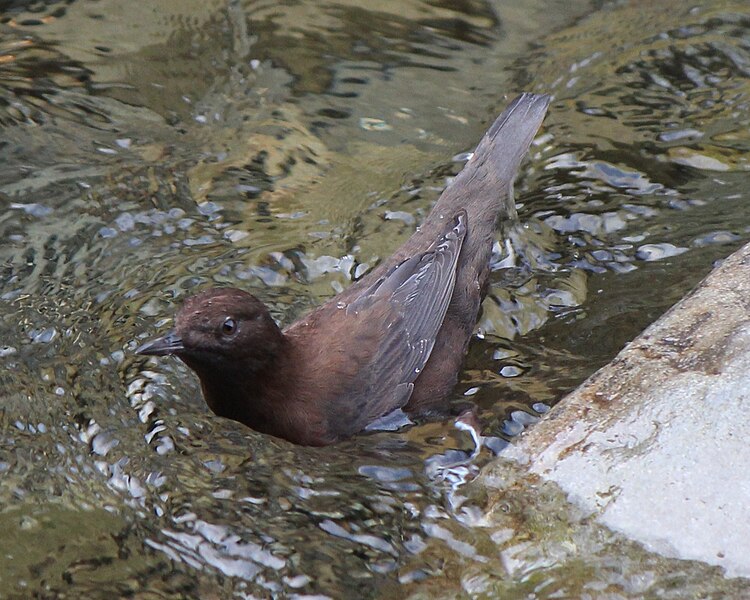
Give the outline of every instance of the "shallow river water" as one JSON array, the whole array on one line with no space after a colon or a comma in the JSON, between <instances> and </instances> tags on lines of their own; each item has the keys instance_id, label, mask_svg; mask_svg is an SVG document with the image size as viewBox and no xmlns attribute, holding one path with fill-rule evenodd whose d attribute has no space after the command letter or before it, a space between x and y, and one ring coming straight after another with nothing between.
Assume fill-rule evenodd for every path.
<instances>
[{"instance_id":1,"label":"shallow river water","mask_svg":"<svg viewBox=\"0 0 750 600\"><path fill-rule=\"evenodd\" d=\"M414 230L496 114L520 90L553 93L549 115L515 186L520 221L497 238L492 285L454 400L475 403L495 451L521 432L694 286L713 264L750 238L747 183L750 118L750 9L745 2L423 1L171 1L151 2L20 0L0 5L0 598L363 597L666 597L706 582L705 572L634 560L597 560L597 548L542 550L532 543L540 528L555 526L555 499L536 498L534 519L523 501L528 490L509 488L499 503L471 480L492 457L488 450L471 459L471 440L448 422L422 424L398 433L366 435L328 449L299 448L214 416L204 407L195 377L177 360L135 357L133 347L165 328L185 296L216 284L242 286L267 303L284 325L343 288L390 253Z\"/></svg>"}]
</instances>

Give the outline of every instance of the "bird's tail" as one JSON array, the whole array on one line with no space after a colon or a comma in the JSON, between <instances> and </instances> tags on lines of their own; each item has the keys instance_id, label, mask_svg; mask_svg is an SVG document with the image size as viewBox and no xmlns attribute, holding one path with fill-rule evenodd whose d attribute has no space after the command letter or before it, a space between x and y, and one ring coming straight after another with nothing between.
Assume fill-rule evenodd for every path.
<instances>
[{"instance_id":1,"label":"bird's tail","mask_svg":"<svg viewBox=\"0 0 750 600\"><path fill-rule=\"evenodd\" d=\"M525 93L518 96L495 121L478 145L472 157L440 198L435 208L437 213L450 213L457 206L465 207L471 222L494 221L494 218L506 218L516 213L509 191L521 162L544 118L550 101L550 96Z\"/></svg>"}]
</instances>

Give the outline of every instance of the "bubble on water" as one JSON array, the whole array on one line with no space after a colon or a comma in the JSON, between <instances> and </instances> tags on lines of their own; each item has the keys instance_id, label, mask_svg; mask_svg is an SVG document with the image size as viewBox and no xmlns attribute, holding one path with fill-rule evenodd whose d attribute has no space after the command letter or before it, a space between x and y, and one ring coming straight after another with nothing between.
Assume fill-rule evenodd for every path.
<instances>
[{"instance_id":1,"label":"bubble on water","mask_svg":"<svg viewBox=\"0 0 750 600\"><path fill-rule=\"evenodd\" d=\"M497 360L501 360L506 359L517 356L519 354L515 351L510 349L504 348L498 348L494 350L492 359Z\"/></svg>"},{"instance_id":2,"label":"bubble on water","mask_svg":"<svg viewBox=\"0 0 750 600\"><path fill-rule=\"evenodd\" d=\"M691 148L681 147L670 148L670 153L671 160L675 163L691 167L702 170L722 172L730 171L733 167L731 165L721 161L714 156L710 156L697 152Z\"/></svg>"},{"instance_id":3,"label":"bubble on water","mask_svg":"<svg viewBox=\"0 0 750 600\"><path fill-rule=\"evenodd\" d=\"M574 213L566 217L561 215L553 215L544 219L544 222L553 229L561 233L571 233L581 231L594 235L600 234L603 229L604 221L602 216L584 213Z\"/></svg>"},{"instance_id":4,"label":"bubble on water","mask_svg":"<svg viewBox=\"0 0 750 600\"><path fill-rule=\"evenodd\" d=\"M224 231L224 237L230 241L235 243L249 236L249 232L231 229Z\"/></svg>"},{"instance_id":5,"label":"bubble on water","mask_svg":"<svg viewBox=\"0 0 750 600\"><path fill-rule=\"evenodd\" d=\"M647 217L654 217L659 215L659 211L649 206L633 204L623 204L622 208L630 212L640 216Z\"/></svg>"},{"instance_id":6,"label":"bubble on water","mask_svg":"<svg viewBox=\"0 0 750 600\"><path fill-rule=\"evenodd\" d=\"M646 244L641 246L637 249L636 256L638 259L649 262L656 261L676 256L686 252L689 248L679 247L669 243L659 243L657 244Z\"/></svg>"},{"instance_id":7,"label":"bubble on water","mask_svg":"<svg viewBox=\"0 0 750 600\"><path fill-rule=\"evenodd\" d=\"M728 231L714 231L698 237L693 240L692 246L696 247L700 247L717 244L724 244L731 243L741 240L740 236L737 235Z\"/></svg>"},{"instance_id":8,"label":"bubble on water","mask_svg":"<svg viewBox=\"0 0 750 600\"><path fill-rule=\"evenodd\" d=\"M224 471L226 467L221 460L217 459L212 459L203 462L204 466L214 473L220 473Z\"/></svg>"},{"instance_id":9,"label":"bubble on water","mask_svg":"<svg viewBox=\"0 0 750 600\"><path fill-rule=\"evenodd\" d=\"M118 234L117 230L113 228L109 227L103 227L99 230L98 234L103 238L111 238L117 236Z\"/></svg>"},{"instance_id":10,"label":"bubble on water","mask_svg":"<svg viewBox=\"0 0 750 600\"><path fill-rule=\"evenodd\" d=\"M10 203L10 209L18 209L32 216L39 218L49 215L52 211L52 209L46 206L36 203Z\"/></svg>"},{"instance_id":11,"label":"bubble on water","mask_svg":"<svg viewBox=\"0 0 750 600\"><path fill-rule=\"evenodd\" d=\"M381 119L365 117L361 117L359 123L359 127L367 131L387 131L393 129L388 123Z\"/></svg>"},{"instance_id":12,"label":"bubble on water","mask_svg":"<svg viewBox=\"0 0 750 600\"><path fill-rule=\"evenodd\" d=\"M92 451L99 456L106 456L110 450L119 445L120 442L111 432L103 431L94 436L91 442Z\"/></svg>"},{"instance_id":13,"label":"bubble on water","mask_svg":"<svg viewBox=\"0 0 750 600\"><path fill-rule=\"evenodd\" d=\"M158 439L158 444L156 448L156 452L160 455L164 455L172 452L175 448L173 440L168 436L163 436Z\"/></svg>"},{"instance_id":14,"label":"bubble on water","mask_svg":"<svg viewBox=\"0 0 750 600\"><path fill-rule=\"evenodd\" d=\"M606 268L601 266L597 264L593 264L587 260L583 259L579 259L571 262L572 267L586 271L590 271L596 273L602 273L606 272Z\"/></svg>"},{"instance_id":15,"label":"bubble on water","mask_svg":"<svg viewBox=\"0 0 750 600\"><path fill-rule=\"evenodd\" d=\"M688 138L699 138L703 136L703 133L695 129L685 128L687 129L682 129L663 132L659 135L659 141L670 142Z\"/></svg>"},{"instance_id":16,"label":"bubble on water","mask_svg":"<svg viewBox=\"0 0 750 600\"><path fill-rule=\"evenodd\" d=\"M216 213L221 211L221 206L213 201L201 202L203 203L198 204L198 209L201 214L206 215L212 215Z\"/></svg>"},{"instance_id":17,"label":"bubble on water","mask_svg":"<svg viewBox=\"0 0 750 600\"><path fill-rule=\"evenodd\" d=\"M539 421L539 417L537 416L521 410L518 410L511 412L511 419L515 422L520 424L524 426L524 427L535 423Z\"/></svg>"},{"instance_id":18,"label":"bubble on water","mask_svg":"<svg viewBox=\"0 0 750 600\"><path fill-rule=\"evenodd\" d=\"M361 277L370 269L370 265L367 263L359 263L355 269L354 273L354 277L355 279L359 279Z\"/></svg>"},{"instance_id":19,"label":"bubble on water","mask_svg":"<svg viewBox=\"0 0 750 600\"><path fill-rule=\"evenodd\" d=\"M335 522L329 519L327 519L318 524L320 528L333 536L343 538L355 543L372 548L376 550L390 554L394 556L398 555L396 549L387 541L373 535L367 534L359 534L351 533Z\"/></svg>"},{"instance_id":20,"label":"bubble on water","mask_svg":"<svg viewBox=\"0 0 750 600\"><path fill-rule=\"evenodd\" d=\"M197 238L188 238L183 240L183 244L190 247L195 246L207 245L214 242L214 238L208 235L204 235Z\"/></svg>"},{"instance_id":21,"label":"bubble on water","mask_svg":"<svg viewBox=\"0 0 750 600\"><path fill-rule=\"evenodd\" d=\"M602 214L602 224L605 233L612 233L624 229L627 225L625 221L618 213L612 212Z\"/></svg>"},{"instance_id":22,"label":"bubble on water","mask_svg":"<svg viewBox=\"0 0 750 600\"><path fill-rule=\"evenodd\" d=\"M627 273L637 269L637 266L631 263L625 262L611 262L607 265L613 272L618 273Z\"/></svg>"},{"instance_id":23,"label":"bubble on water","mask_svg":"<svg viewBox=\"0 0 750 600\"><path fill-rule=\"evenodd\" d=\"M410 213L403 211L386 211L384 217L387 220L400 220L408 225L413 226L416 222L415 217Z\"/></svg>"},{"instance_id":24,"label":"bubble on water","mask_svg":"<svg viewBox=\"0 0 750 600\"><path fill-rule=\"evenodd\" d=\"M503 434L513 437L519 434L524 430L524 426L522 424L512 420L505 420L501 430Z\"/></svg>"},{"instance_id":25,"label":"bubble on water","mask_svg":"<svg viewBox=\"0 0 750 600\"><path fill-rule=\"evenodd\" d=\"M492 436L486 436L483 440L484 446L488 448L493 454L498 455L509 445L508 441L500 437Z\"/></svg>"},{"instance_id":26,"label":"bubble on water","mask_svg":"<svg viewBox=\"0 0 750 600\"><path fill-rule=\"evenodd\" d=\"M606 250L601 249L599 250L595 250L590 253L593 258L598 261L603 262L608 261L612 259L612 254Z\"/></svg>"},{"instance_id":27,"label":"bubble on water","mask_svg":"<svg viewBox=\"0 0 750 600\"><path fill-rule=\"evenodd\" d=\"M635 235L626 236L622 238L623 241L628 242L632 242L634 243L642 241L646 238L646 234L633 234Z\"/></svg>"},{"instance_id":28,"label":"bubble on water","mask_svg":"<svg viewBox=\"0 0 750 600\"><path fill-rule=\"evenodd\" d=\"M40 343L45 344L51 342L57 335L57 329L49 327L51 328L39 329L34 329L29 332L29 336L33 343Z\"/></svg>"},{"instance_id":29,"label":"bubble on water","mask_svg":"<svg viewBox=\"0 0 750 600\"><path fill-rule=\"evenodd\" d=\"M239 279L245 280L256 277L259 279L265 284L272 287L281 286L287 283L288 279L286 274L279 272L268 266L255 266L239 271L236 274Z\"/></svg>"},{"instance_id":30,"label":"bubble on water","mask_svg":"<svg viewBox=\"0 0 750 600\"><path fill-rule=\"evenodd\" d=\"M512 378L517 377L523 374L523 369L517 366L513 365L506 365L500 369L499 374L504 377L508 378Z\"/></svg>"},{"instance_id":31,"label":"bubble on water","mask_svg":"<svg viewBox=\"0 0 750 600\"><path fill-rule=\"evenodd\" d=\"M119 215L115 220L115 222L121 231L129 231L133 229L135 225L135 220L132 214L126 212Z\"/></svg>"}]
</instances>

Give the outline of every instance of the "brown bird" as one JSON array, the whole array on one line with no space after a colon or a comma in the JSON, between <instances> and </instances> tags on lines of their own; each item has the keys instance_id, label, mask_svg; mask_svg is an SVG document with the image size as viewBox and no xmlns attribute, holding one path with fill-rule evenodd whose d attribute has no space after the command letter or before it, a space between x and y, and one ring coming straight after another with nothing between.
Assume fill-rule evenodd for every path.
<instances>
[{"instance_id":1,"label":"brown bird","mask_svg":"<svg viewBox=\"0 0 750 600\"><path fill-rule=\"evenodd\" d=\"M487 285L496 222L515 215L510 189L521 161L544 118L550 100L546 95L524 94L516 98L490 128L459 175L447 187L422 225L390 258L360 280L283 331L278 328L264 304L248 293L234 288L213 288L187 299L177 314L174 330L137 348L136 353L152 355L174 354L198 374L207 404L216 414L242 422L254 429L304 445L326 445L347 438L397 409L418 415L441 412L454 386L474 328Z\"/></svg>"}]
</instances>

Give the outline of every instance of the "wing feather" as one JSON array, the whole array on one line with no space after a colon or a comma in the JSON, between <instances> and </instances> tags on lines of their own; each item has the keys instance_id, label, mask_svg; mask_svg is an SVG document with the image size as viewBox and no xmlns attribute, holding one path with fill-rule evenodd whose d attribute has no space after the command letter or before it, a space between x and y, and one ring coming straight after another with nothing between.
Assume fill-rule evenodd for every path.
<instances>
[{"instance_id":1,"label":"wing feather","mask_svg":"<svg viewBox=\"0 0 750 600\"><path fill-rule=\"evenodd\" d=\"M347 313L356 319L363 313L386 314L378 346L374 352L359 384L363 388L357 403L359 410L352 425L358 431L371 420L405 405L408 401L415 381L427 362L444 319L454 290L458 260L467 230L467 217L465 211L459 211L448 225L441 236L424 252L399 263L377 281L353 303L347 307Z\"/></svg>"}]
</instances>

